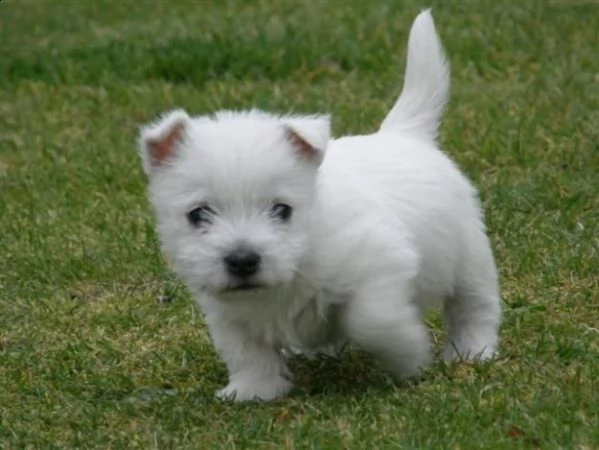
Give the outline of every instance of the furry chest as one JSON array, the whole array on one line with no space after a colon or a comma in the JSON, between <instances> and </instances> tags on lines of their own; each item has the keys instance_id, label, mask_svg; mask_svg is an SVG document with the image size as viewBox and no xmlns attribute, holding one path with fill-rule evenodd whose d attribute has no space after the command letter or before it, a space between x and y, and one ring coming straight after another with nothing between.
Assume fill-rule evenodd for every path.
<instances>
[{"instance_id":1,"label":"furry chest","mask_svg":"<svg viewBox=\"0 0 599 450\"><path fill-rule=\"evenodd\" d=\"M276 295L270 298L264 298L258 303L247 305L242 319L251 334L268 345L293 351L314 352L336 341L339 334L336 317L336 307L323 301L323 296L311 291L310 295L301 295L297 293L293 297Z\"/></svg>"}]
</instances>

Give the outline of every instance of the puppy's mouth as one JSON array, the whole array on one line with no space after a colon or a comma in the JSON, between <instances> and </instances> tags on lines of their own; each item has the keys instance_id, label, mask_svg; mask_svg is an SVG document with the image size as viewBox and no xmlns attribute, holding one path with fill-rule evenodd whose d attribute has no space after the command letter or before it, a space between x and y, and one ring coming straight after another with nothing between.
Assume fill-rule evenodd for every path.
<instances>
[{"instance_id":1,"label":"puppy's mouth","mask_svg":"<svg viewBox=\"0 0 599 450\"><path fill-rule=\"evenodd\" d=\"M263 286L259 284L251 283L246 283L242 284L238 284L231 287L226 290L233 291L241 291L254 290L262 288Z\"/></svg>"},{"instance_id":2,"label":"puppy's mouth","mask_svg":"<svg viewBox=\"0 0 599 450\"><path fill-rule=\"evenodd\" d=\"M249 291L253 291L261 289L265 287L265 285L255 280L249 279L237 279L232 282L228 285L224 287L223 292L236 292Z\"/></svg>"}]
</instances>

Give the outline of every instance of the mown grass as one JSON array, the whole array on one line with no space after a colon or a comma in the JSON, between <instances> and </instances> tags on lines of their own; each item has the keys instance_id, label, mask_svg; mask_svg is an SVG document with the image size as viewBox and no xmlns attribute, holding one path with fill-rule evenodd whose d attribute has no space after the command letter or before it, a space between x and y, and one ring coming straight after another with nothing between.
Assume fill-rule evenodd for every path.
<instances>
[{"instance_id":1,"label":"mown grass","mask_svg":"<svg viewBox=\"0 0 599 450\"><path fill-rule=\"evenodd\" d=\"M390 2L66 2L11 1L0 4L0 448L599 448L599 57L599 5L594 2L433 2L437 25L452 62L452 99L442 130L441 143L479 186L500 268L505 306L501 358L490 364L446 366L438 362L420 383L395 383L366 356L353 350L338 360L296 361L298 386L291 397L267 405L232 405L215 401L212 394L227 378L187 291L171 274L159 252L135 146L137 126L171 107L184 107L196 114L218 109L258 107L277 111L332 112L336 135L374 130L400 90L408 27L418 11L430 4ZM444 338L438 317L430 317L436 341ZM172 301L158 304L160 295Z\"/></svg>"}]
</instances>

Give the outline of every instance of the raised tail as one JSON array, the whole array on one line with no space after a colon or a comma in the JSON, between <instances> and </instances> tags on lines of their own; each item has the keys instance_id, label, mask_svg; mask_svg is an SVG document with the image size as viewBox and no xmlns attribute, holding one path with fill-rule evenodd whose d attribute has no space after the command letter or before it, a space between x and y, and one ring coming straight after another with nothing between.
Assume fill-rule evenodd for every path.
<instances>
[{"instance_id":1,"label":"raised tail","mask_svg":"<svg viewBox=\"0 0 599 450\"><path fill-rule=\"evenodd\" d=\"M450 82L449 67L440 41L437 35L430 9L422 12L417 16L412 26L409 37L405 78L403 89L397 101L382 123L380 131L396 131L408 133L431 139L435 139L445 105L448 99Z\"/></svg>"}]
</instances>

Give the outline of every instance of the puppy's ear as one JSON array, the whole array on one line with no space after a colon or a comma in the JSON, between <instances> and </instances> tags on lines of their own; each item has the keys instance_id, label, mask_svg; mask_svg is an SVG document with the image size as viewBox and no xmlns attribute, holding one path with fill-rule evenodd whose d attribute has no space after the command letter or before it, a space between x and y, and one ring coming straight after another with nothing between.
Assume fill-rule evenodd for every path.
<instances>
[{"instance_id":1,"label":"puppy's ear","mask_svg":"<svg viewBox=\"0 0 599 450\"><path fill-rule=\"evenodd\" d=\"M284 124L285 137L292 145L299 156L320 166L330 138L330 130L331 128L329 116L313 116L311 117L301 117L286 120Z\"/></svg>"},{"instance_id":2,"label":"puppy's ear","mask_svg":"<svg viewBox=\"0 0 599 450\"><path fill-rule=\"evenodd\" d=\"M139 138L140 151L145 172L149 174L155 169L174 157L180 144L185 138L186 132L191 119L185 111L181 110L176 110L166 114L156 122L142 127Z\"/></svg>"}]
</instances>

